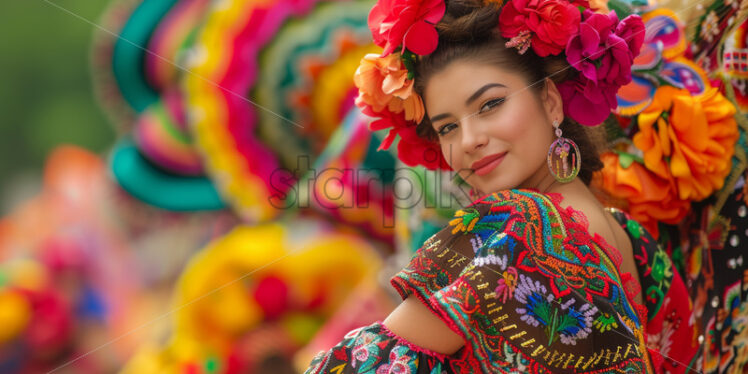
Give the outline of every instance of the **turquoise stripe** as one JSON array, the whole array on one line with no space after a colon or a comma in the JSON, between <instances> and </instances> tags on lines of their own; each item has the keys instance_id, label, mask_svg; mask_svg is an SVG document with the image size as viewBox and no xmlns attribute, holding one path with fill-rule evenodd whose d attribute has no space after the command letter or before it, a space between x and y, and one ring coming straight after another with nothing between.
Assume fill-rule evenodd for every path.
<instances>
[{"instance_id":1,"label":"turquoise stripe","mask_svg":"<svg viewBox=\"0 0 748 374\"><path fill-rule=\"evenodd\" d=\"M121 31L120 36L114 46L112 65L114 76L123 97L134 110L139 113L143 111L150 105L158 100L158 93L150 86L146 80L144 69L145 50L154 31L162 19L178 0L145 0L135 9Z\"/></svg>"},{"instance_id":2,"label":"turquoise stripe","mask_svg":"<svg viewBox=\"0 0 748 374\"><path fill-rule=\"evenodd\" d=\"M113 151L110 162L110 167L119 185L134 197L148 204L170 211L192 211L215 210L223 209L226 205L221 199L215 187L210 180L204 177L191 177L174 175L157 168L141 155L131 139L124 139L118 143Z\"/></svg>"}]
</instances>

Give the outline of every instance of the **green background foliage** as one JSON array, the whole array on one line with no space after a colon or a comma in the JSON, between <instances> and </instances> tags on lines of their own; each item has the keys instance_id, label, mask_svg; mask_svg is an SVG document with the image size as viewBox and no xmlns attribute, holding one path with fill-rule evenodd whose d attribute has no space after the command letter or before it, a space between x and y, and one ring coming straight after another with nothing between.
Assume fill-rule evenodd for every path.
<instances>
[{"instance_id":1,"label":"green background foliage","mask_svg":"<svg viewBox=\"0 0 748 374\"><path fill-rule=\"evenodd\" d=\"M87 20L97 23L109 1L37 0L11 0L0 3L0 95L0 195L3 199L0 213L6 213L19 200L8 195L19 195L18 189L29 188L34 186L19 187L17 181L24 176L38 176L49 152L60 144L74 144L104 155L113 143L115 135L114 127L108 122L96 103L91 83L90 66L91 41L96 28L85 21L51 4L56 4Z\"/></svg>"}]
</instances>

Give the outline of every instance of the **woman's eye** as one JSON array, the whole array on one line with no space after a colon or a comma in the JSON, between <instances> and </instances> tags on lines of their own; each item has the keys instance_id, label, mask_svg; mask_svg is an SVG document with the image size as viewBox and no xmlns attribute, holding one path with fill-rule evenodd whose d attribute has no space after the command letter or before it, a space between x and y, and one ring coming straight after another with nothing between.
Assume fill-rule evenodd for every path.
<instances>
[{"instance_id":1,"label":"woman's eye","mask_svg":"<svg viewBox=\"0 0 748 374\"><path fill-rule=\"evenodd\" d=\"M483 113L489 111L503 103L506 100L503 98L498 98L496 99L492 99L484 103L481 107L479 113Z\"/></svg>"},{"instance_id":2,"label":"woman's eye","mask_svg":"<svg viewBox=\"0 0 748 374\"><path fill-rule=\"evenodd\" d=\"M454 123L449 123L440 127L437 132L440 136L444 136L458 126Z\"/></svg>"}]
</instances>

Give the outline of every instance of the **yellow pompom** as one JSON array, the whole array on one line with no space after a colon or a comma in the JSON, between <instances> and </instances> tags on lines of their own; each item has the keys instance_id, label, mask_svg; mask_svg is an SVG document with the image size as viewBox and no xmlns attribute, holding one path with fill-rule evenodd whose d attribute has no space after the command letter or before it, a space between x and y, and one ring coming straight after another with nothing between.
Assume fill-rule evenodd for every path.
<instances>
[{"instance_id":1,"label":"yellow pompom","mask_svg":"<svg viewBox=\"0 0 748 374\"><path fill-rule=\"evenodd\" d=\"M7 291L0 291L0 326L4 326L0 331L0 343L5 343L17 337L26 327L30 321L32 312L31 307L26 299L18 293L6 290Z\"/></svg>"}]
</instances>

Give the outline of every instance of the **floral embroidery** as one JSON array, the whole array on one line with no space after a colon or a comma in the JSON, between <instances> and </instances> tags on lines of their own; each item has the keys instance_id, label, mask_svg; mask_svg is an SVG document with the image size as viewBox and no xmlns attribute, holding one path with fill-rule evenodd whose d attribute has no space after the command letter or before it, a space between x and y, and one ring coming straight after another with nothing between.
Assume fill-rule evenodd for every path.
<instances>
[{"instance_id":1,"label":"floral embroidery","mask_svg":"<svg viewBox=\"0 0 748 374\"><path fill-rule=\"evenodd\" d=\"M601 313L599 317L592 324L601 332L605 332L618 327L618 324L614 316L613 318L609 313Z\"/></svg>"},{"instance_id":2,"label":"floral embroidery","mask_svg":"<svg viewBox=\"0 0 748 374\"><path fill-rule=\"evenodd\" d=\"M656 347L659 353L664 357L668 357L670 354L671 347L673 343L673 336L677 329L680 322L672 312L665 320L661 331L655 334L649 334L647 337L647 344L651 347Z\"/></svg>"},{"instance_id":3,"label":"floral embroidery","mask_svg":"<svg viewBox=\"0 0 748 374\"><path fill-rule=\"evenodd\" d=\"M354 359L351 366L357 367L357 362L361 363L357 368L361 371L366 371L371 370L380 359L379 354L379 348L376 344L372 344L377 340L377 335L367 332L362 332L356 339L354 343L354 347L352 351L352 355Z\"/></svg>"},{"instance_id":4,"label":"floral embroidery","mask_svg":"<svg viewBox=\"0 0 748 374\"><path fill-rule=\"evenodd\" d=\"M701 25L700 32L700 36L708 42L712 42L714 37L718 36L720 32L719 25L719 19L714 11L710 11L706 17Z\"/></svg>"},{"instance_id":5,"label":"floral embroidery","mask_svg":"<svg viewBox=\"0 0 748 374\"><path fill-rule=\"evenodd\" d=\"M531 361L524 357L521 353L516 351L508 344L503 344L503 350L504 354L508 363L515 367L517 372L529 372L528 367L531 363Z\"/></svg>"},{"instance_id":6,"label":"floral embroidery","mask_svg":"<svg viewBox=\"0 0 748 374\"><path fill-rule=\"evenodd\" d=\"M510 266L507 270L502 273L502 277L498 280L498 284L495 290L497 297L501 299L505 303L508 298L512 298L515 289L517 284L518 278L518 274L516 268Z\"/></svg>"},{"instance_id":7,"label":"floral embroidery","mask_svg":"<svg viewBox=\"0 0 748 374\"><path fill-rule=\"evenodd\" d=\"M613 214L632 239L632 246L642 288L645 290L644 297L646 302L647 324L647 343L654 364L661 372L683 372L685 363L693 365L699 360L698 324L692 318L692 313L701 307L692 305L686 288L678 272L673 270L673 264L667 254L656 242L652 236L637 223L621 211L613 210ZM630 323L624 317L618 320ZM690 366L696 368L701 366Z\"/></svg>"},{"instance_id":8,"label":"floral embroidery","mask_svg":"<svg viewBox=\"0 0 748 374\"><path fill-rule=\"evenodd\" d=\"M548 339L548 347L559 338L563 344L575 345L577 340L587 337L591 331L593 317L597 312L597 308L585 302L578 310L574 307L576 300L572 299L562 303L556 301L554 296L548 293L546 288L538 282L520 274L515 297L521 303L526 304L525 308L517 308L516 311L521 315L520 319L536 327L544 325Z\"/></svg>"},{"instance_id":9,"label":"floral embroidery","mask_svg":"<svg viewBox=\"0 0 748 374\"><path fill-rule=\"evenodd\" d=\"M602 246L588 235L579 235L588 229L574 219L574 212L559 208L560 198L554 195L546 196L532 191L514 190L488 195L464 211L477 213L478 220L461 215L454 218L458 221L433 236L415 255L408 266L391 280L403 298L414 295L455 331L465 337L466 345L455 356L438 355L397 339L374 324L349 336L326 356L321 373L339 373L331 368L341 368L341 373L363 373L372 374L402 372L424 374L498 372L548 373L574 370L587 373L632 372L652 372L642 353L646 351L642 322L626 297L615 265L604 254ZM580 266L577 272L570 271L568 280L555 278L551 265L563 270L568 265ZM643 232L637 240L630 235L635 246L645 243L656 248L656 243ZM591 355L607 354L607 350L618 353L611 361L601 360L595 362ZM575 351L575 357L558 357L561 351ZM625 227L627 220L620 215L614 215ZM339 366L355 360L357 367ZM342 347L349 358L335 353ZM465 230L452 231L459 222ZM573 249L574 242L585 248ZM593 272L584 272L585 268L597 269ZM606 289L601 278L609 282ZM374 340L367 333L378 335ZM579 282L571 288L569 282Z\"/></svg>"},{"instance_id":10,"label":"floral embroidery","mask_svg":"<svg viewBox=\"0 0 748 374\"><path fill-rule=\"evenodd\" d=\"M418 363L418 359L413 357L414 356L414 352L404 345L397 345L390 351L388 363L381 366L376 370L376 374L387 374L391 373L402 374L409 374L417 372Z\"/></svg>"},{"instance_id":11,"label":"floral embroidery","mask_svg":"<svg viewBox=\"0 0 748 374\"><path fill-rule=\"evenodd\" d=\"M466 209L464 210L460 210L455 214L455 218L450 221L449 225L454 227L451 234L455 234L458 232L464 232L473 230L480 217L478 213L475 209Z\"/></svg>"},{"instance_id":12,"label":"floral embroidery","mask_svg":"<svg viewBox=\"0 0 748 374\"><path fill-rule=\"evenodd\" d=\"M669 287L669 280L673 278L672 263L670 260L668 255L662 250L658 250L655 254L652 266L652 276L655 281L660 283L665 287Z\"/></svg>"}]
</instances>

